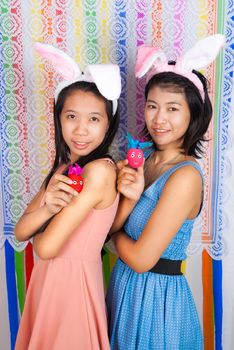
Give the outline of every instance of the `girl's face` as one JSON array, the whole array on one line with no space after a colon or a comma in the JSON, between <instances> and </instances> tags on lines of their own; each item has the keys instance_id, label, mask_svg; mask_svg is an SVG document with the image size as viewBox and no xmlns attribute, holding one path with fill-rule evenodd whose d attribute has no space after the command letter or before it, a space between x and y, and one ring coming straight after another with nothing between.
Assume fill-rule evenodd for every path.
<instances>
[{"instance_id":1,"label":"girl's face","mask_svg":"<svg viewBox=\"0 0 234 350\"><path fill-rule=\"evenodd\" d=\"M148 130L152 138L158 149L162 150L180 148L189 125L190 121L190 112L184 93L173 92L172 88L164 88L156 86L149 91L145 107L145 119Z\"/></svg>"},{"instance_id":2,"label":"girl's face","mask_svg":"<svg viewBox=\"0 0 234 350\"><path fill-rule=\"evenodd\" d=\"M104 101L91 92L85 92L81 90L77 90L67 97L64 104L60 117L63 138L70 150L71 156L71 162L73 163L79 159L79 157L87 155L97 148L102 142L108 129L109 124Z\"/></svg>"}]
</instances>

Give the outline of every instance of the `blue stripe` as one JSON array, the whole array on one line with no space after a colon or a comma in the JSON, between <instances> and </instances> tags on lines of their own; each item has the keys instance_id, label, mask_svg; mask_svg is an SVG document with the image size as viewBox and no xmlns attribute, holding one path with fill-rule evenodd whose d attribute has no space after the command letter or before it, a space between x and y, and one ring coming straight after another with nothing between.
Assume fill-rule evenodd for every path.
<instances>
[{"instance_id":1,"label":"blue stripe","mask_svg":"<svg viewBox=\"0 0 234 350\"><path fill-rule=\"evenodd\" d=\"M15 344L19 323L19 319L18 308L17 295L16 282L15 271L14 250L6 240L5 245L5 255L6 277L6 281L8 296L8 305L9 319L10 329L11 345L11 349L13 350L15 346Z\"/></svg>"},{"instance_id":2,"label":"blue stripe","mask_svg":"<svg viewBox=\"0 0 234 350\"><path fill-rule=\"evenodd\" d=\"M11 344L11 349L14 350L18 327L19 323L18 312L17 291L16 286L15 267L14 256L14 250L6 240L3 250L5 247L5 261L6 281L8 300L8 307L10 332ZM5 86L4 67L2 51L3 49L3 36L0 31L0 91L2 95L5 90ZM6 232L2 226L0 229L0 234L11 234L13 225L9 224L10 225L6 225ZM6 117L3 98L0 98L0 113L5 121ZM3 195L2 200L3 200L2 205L5 209L4 200L3 176L3 174L1 171L1 190ZM4 155L0 151L0 168L3 168L2 156ZM0 123L0 129L2 132L2 123Z\"/></svg>"},{"instance_id":3,"label":"blue stripe","mask_svg":"<svg viewBox=\"0 0 234 350\"><path fill-rule=\"evenodd\" d=\"M220 260L212 260L213 272L213 286L214 302L214 306L215 328L215 350L222 350L222 327L223 313L222 292L222 261Z\"/></svg>"}]
</instances>

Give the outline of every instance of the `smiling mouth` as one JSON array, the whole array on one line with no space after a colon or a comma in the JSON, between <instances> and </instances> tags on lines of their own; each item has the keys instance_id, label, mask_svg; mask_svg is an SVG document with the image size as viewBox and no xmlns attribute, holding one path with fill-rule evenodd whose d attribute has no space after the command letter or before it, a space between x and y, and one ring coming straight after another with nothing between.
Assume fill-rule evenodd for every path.
<instances>
[{"instance_id":1,"label":"smiling mouth","mask_svg":"<svg viewBox=\"0 0 234 350\"><path fill-rule=\"evenodd\" d=\"M75 148L80 149L84 149L88 147L89 143L85 142L81 142L73 141L72 142L75 147Z\"/></svg>"},{"instance_id":2,"label":"smiling mouth","mask_svg":"<svg viewBox=\"0 0 234 350\"><path fill-rule=\"evenodd\" d=\"M161 134L169 132L169 130L161 129L153 129L153 132L156 134Z\"/></svg>"}]
</instances>

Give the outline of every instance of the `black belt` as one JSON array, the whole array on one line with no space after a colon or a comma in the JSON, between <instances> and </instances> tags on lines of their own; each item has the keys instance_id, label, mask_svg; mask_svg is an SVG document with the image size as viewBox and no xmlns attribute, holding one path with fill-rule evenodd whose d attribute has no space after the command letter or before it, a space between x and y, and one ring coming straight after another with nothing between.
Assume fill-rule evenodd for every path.
<instances>
[{"instance_id":1,"label":"black belt","mask_svg":"<svg viewBox=\"0 0 234 350\"><path fill-rule=\"evenodd\" d=\"M160 258L153 268L148 271L149 272L168 275L183 275L182 271L181 273L181 268L182 260L172 260L168 259ZM119 259L120 261L125 264L123 260L120 257Z\"/></svg>"},{"instance_id":2,"label":"black belt","mask_svg":"<svg viewBox=\"0 0 234 350\"><path fill-rule=\"evenodd\" d=\"M148 271L150 272L168 275L182 275L181 268L181 266L182 260L172 260L168 259L160 258L154 267Z\"/></svg>"}]
</instances>

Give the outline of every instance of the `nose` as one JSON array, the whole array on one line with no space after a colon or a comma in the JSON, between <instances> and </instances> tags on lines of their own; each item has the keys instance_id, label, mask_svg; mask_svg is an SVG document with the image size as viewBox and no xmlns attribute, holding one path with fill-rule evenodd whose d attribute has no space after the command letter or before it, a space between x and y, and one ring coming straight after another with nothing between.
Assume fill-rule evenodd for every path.
<instances>
[{"instance_id":1,"label":"nose","mask_svg":"<svg viewBox=\"0 0 234 350\"><path fill-rule=\"evenodd\" d=\"M88 131L87 126L85 121L81 119L77 120L75 127L74 132L75 135L87 135Z\"/></svg>"},{"instance_id":2,"label":"nose","mask_svg":"<svg viewBox=\"0 0 234 350\"><path fill-rule=\"evenodd\" d=\"M159 107L155 112L154 116L153 117L153 123L157 125L163 124L166 123L166 114L164 110L163 109L159 109Z\"/></svg>"}]
</instances>

